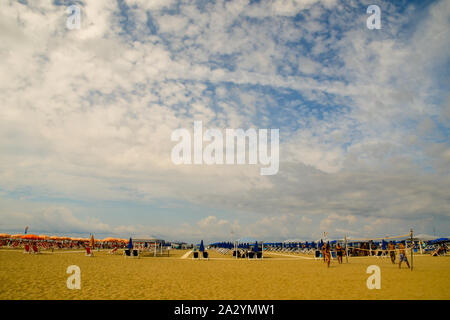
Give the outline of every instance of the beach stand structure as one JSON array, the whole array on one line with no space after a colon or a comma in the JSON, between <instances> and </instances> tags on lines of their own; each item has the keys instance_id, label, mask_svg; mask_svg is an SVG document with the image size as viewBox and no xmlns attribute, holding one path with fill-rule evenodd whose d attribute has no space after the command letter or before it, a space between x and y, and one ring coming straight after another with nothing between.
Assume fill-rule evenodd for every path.
<instances>
[{"instance_id":1,"label":"beach stand structure","mask_svg":"<svg viewBox=\"0 0 450 320\"><path fill-rule=\"evenodd\" d=\"M234 248L233 257L238 258L244 258L253 259L257 258L262 259L264 250L264 242L260 240L254 239L249 237L246 237L235 240L234 244ZM255 245L250 245L250 243L255 243Z\"/></svg>"},{"instance_id":2,"label":"beach stand structure","mask_svg":"<svg viewBox=\"0 0 450 320\"><path fill-rule=\"evenodd\" d=\"M139 258L139 250L135 249L134 246L132 238L130 237L128 245L129 255L125 255L127 256L131 256L133 258Z\"/></svg>"},{"instance_id":3,"label":"beach stand structure","mask_svg":"<svg viewBox=\"0 0 450 320\"><path fill-rule=\"evenodd\" d=\"M128 244L127 249L124 250L124 256L127 257L132 257L132 252L134 247L133 245L133 241L131 237L130 238Z\"/></svg>"},{"instance_id":4,"label":"beach stand structure","mask_svg":"<svg viewBox=\"0 0 450 320\"><path fill-rule=\"evenodd\" d=\"M157 256L169 256L169 244L166 244L165 240L159 239L152 237L141 237L133 240L136 248L138 248L142 254L146 254L150 256L156 257Z\"/></svg>"}]
</instances>

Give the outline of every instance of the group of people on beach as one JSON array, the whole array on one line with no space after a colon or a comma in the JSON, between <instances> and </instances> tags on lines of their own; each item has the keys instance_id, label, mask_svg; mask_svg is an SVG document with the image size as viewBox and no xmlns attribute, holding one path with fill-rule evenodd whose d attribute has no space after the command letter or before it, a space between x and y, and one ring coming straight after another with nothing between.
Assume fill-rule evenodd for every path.
<instances>
[{"instance_id":1,"label":"group of people on beach","mask_svg":"<svg viewBox=\"0 0 450 320\"><path fill-rule=\"evenodd\" d=\"M330 243L324 243L321 249L322 249L322 254L324 263L327 263L327 267L331 266L330 265L331 259L331 248L329 244ZM345 253L344 249L338 242L335 249L339 265L340 264L342 264L343 257Z\"/></svg>"},{"instance_id":2,"label":"group of people on beach","mask_svg":"<svg viewBox=\"0 0 450 320\"><path fill-rule=\"evenodd\" d=\"M401 268L401 265L403 261L405 262L408 267L409 269L410 267L408 260L406 256L405 246L405 242L403 241L402 241L399 246L399 268ZM391 240L388 245L388 251L390 254L391 261L394 265L396 262L395 263L396 258L396 250L395 245Z\"/></svg>"},{"instance_id":3,"label":"group of people on beach","mask_svg":"<svg viewBox=\"0 0 450 320\"><path fill-rule=\"evenodd\" d=\"M324 263L326 263L328 268L330 266L331 258L331 248L329 243L324 243L321 249ZM405 243L403 240L399 245L399 268L401 268L402 262L405 262L409 269L410 267L409 262L406 255ZM337 242L335 249L337 258L339 264L342 264L343 256L345 255L345 251L343 247ZM396 251L395 244L391 241L390 241L387 249L390 254L391 262L395 265L396 255Z\"/></svg>"}]
</instances>

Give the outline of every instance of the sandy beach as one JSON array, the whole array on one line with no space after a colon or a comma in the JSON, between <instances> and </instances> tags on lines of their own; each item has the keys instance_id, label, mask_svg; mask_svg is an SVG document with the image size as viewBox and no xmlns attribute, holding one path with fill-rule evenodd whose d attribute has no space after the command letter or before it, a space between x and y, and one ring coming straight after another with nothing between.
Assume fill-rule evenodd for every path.
<instances>
[{"instance_id":1,"label":"sandy beach","mask_svg":"<svg viewBox=\"0 0 450 320\"><path fill-rule=\"evenodd\" d=\"M387 259L378 259L374 257L350 258L349 264L340 265L334 260L329 269L319 260L305 259L295 255L282 255L266 254L263 261L237 260L210 250L210 261L180 259L188 251L172 250L170 257L143 257L139 259L125 258L121 255L110 255L106 251L96 252L94 257L86 257L84 252L61 251L47 252L35 255L23 254L21 250L0 249L0 299L173 299L273 299L277 300L306 299L450 299L450 257L414 256L414 271L404 268L400 270ZM367 277L366 270L369 265L378 265L381 270L381 290L369 290L366 285ZM71 265L78 265L81 271L81 290L69 290L65 282L70 275L66 273L66 268Z\"/></svg>"}]
</instances>

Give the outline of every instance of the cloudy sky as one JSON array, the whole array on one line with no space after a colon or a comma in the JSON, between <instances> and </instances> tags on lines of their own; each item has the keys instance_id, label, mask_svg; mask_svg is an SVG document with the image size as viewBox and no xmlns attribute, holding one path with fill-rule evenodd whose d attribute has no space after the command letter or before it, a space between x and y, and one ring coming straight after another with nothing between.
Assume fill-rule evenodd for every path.
<instances>
[{"instance_id":1,"label":"cloudy sky","mask_svg":"<svg viewBox=\"0 0 450 320\"><path fill-rule=\"evenodd\" d=\"M153 236L188 242L222 240L246 236L265 240L318 239L323 231L333 238L345 236L362 237L405 234L413 227L416 233L445 236L450 235L450 151L449 134L450 112L450 36L450 1L281 0L193 1L158 0L58 1L23 1L3 0L0 9L0 232L22 232L27 224L31 233L112 236ZM205 128L278 128L280 132L280 167L277 175L260 176L260 165L175 165L169 157L174 146L170 134L177 128L193 128L193 121L202 121ZM381 7L381 30L367 29L367 7L373 3ZM75 4L81 9L81 29L68 29L66 7Z\"/></svg>"}]
</instances>

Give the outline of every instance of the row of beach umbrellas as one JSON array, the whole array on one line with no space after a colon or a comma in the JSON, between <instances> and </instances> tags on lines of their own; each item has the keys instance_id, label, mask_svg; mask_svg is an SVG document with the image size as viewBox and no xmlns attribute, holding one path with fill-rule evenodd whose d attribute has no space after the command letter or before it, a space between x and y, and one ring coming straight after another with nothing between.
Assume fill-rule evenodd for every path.
<instances>
[{"instance_id":1,"label":"row of beach umbrellas","mask_svg":"<svg viewBox=\"0 0 450 320\"><path fill-rule=\"evenodd\" d=\"M91 242L94 238L80 238L72 237L52 236L42 235L26 234L24 235L20 234L16 234L12 235L4 233L0 233L0 239L12 239L35 240L39 240L43 241L47 240L62 241L82 241L86 242L87 241ZM127 243L130 240L118 238L108 237L102 240L98 239L95 239L94 242L117 242Z\"/></svg>"}]
</instances>

